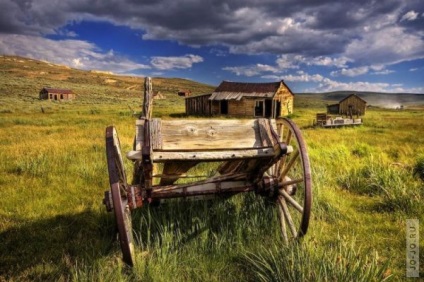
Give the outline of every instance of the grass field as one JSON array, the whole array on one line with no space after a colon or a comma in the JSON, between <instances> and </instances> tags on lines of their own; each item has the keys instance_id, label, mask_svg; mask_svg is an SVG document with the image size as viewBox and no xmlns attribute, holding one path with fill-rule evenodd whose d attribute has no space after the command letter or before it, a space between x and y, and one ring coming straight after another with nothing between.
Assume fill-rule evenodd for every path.
<instances>
[{"instance_id":1,"label":"grass field","mask_svg":"<svg viewBox=\"0 0 424 282\"><path fill-rule=\"evenodd\" d=\"M324 101L298 96L295 101L295 114L291 117L301 128L309 150L313 180L313 205L310 229L301 244L285 247L280 242L274 206L255 194L238 195L229 199L191 202L176 200L155 208L146 206L134 212L133 223L137 254L135 267L131 270L122 263L119 245L113 236L114 224L113 215L106 212L101 202L105 190L109 189L104 140L105 126L116 125L124 152L131 150L135 129L135 118L129 108L140 109L141 93L131 90L120 92L108 86L80 83L80 89L95 89L94 97L86 94L75 101L66 103L38 101L36 94L29 92L33 78L17 76L3 72L0 97L0 281L209 281L404 281L406 271L406 219L416 218L424 223L424 209L422 203L424 195L424 111L420 107L399 111L374 108L367 112L362 126L353 128L326 129L310 127L316 112L321 112ZM176 97L154 102L154 115L163 118L177 118L183 115L183 99ZM421 223L421 278L423 274L424 237ZM132 162L125 160L127 173L131 179Z\"/></svg>"}]
</instances>

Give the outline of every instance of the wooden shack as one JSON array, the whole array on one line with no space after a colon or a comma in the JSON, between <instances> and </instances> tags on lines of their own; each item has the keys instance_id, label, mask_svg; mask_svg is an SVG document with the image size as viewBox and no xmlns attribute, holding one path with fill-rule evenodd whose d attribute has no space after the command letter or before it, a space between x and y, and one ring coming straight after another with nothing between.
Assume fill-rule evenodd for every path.
<instances>
[{"instance_id":1,"label":"wooden shack","mask_svg":"<svg viewBox=\"0 0 424 282\"><path fill-rule=\"evenodd\" d=\"M39 93L39 99L56 100L71 100L75 99L75 95L72 90L68 89L47 88L46 87L42 89L41 89Z\"/></svg>"},{"instance_id":2,"label":"wooden shack","mask_svg":"<svg viewBox=\"0 0 424 282\"><path fill-rule=\"evenodd\" d=\"M327 105L327 113L332 114L336 114L350 116L355 115L360 116L365 114L366 104L367 102L355 94L350 94L350 95L344 98L337 104L335 104Z\"/></svg>"},{"instance_id":3,"label":"wooden shack","mask_svg":"<svg viewBox=\"0 0 424 282\"><path fill-rule=\"evenodd\" d=\"M209 94L205 94L196 96L189 97L185 99L185 104L186 114L189 115L197 115L210 116L211 114L211 101L208 99L210 98L212 94L210 92Z\"/></svg>"},{"instance_id":4,"label":"wooden shack","mask_svg":"<svg viewBox=\"0 0 424 282\"><path fill-rule=\"evenodd\" d=\"M223 81L215 90L214 93L186 98L186 115L225 115L239 117L265 117L265 118L285 116L293 113L293 109L294 95L287 85L283 81L268 83L247 83Z\"/></svg>"},{"instance_id":5,"label":"wooden shack","mask_svg":"<svg viewBox=\"0 0 424 282\"><path fill-rule=\"evenodd\" d=\"M177 92L178 96L184 97L188 97L191 96L191 91L189 90L180 90Z\"/></svg>"}]
</instances>

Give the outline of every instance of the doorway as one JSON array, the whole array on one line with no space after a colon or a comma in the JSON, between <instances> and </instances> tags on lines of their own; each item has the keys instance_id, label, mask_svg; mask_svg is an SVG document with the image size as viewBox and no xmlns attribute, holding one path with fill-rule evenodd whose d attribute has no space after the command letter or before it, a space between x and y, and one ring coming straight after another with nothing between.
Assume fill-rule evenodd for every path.
<instances>
[{"instance_id":1,"label":"doorway","mask_svg":"<svg viewBox=\"0 0 424 282\"><path fill-rule=\"evenodd\" d=\"M228 101L226 100L221 100L220 103L220 113L223 114L228 114Z\"/></svg>"},{"instance_id":2,"label":"doorway","mask_svg":"<svg viewBox=\"0 0 424 282\"><path fill-rule=\"evenodd\" d=\"M265 116L266 118L270 118L272 115L272 100L265 100Z\"/></svg>"}]
</instances>

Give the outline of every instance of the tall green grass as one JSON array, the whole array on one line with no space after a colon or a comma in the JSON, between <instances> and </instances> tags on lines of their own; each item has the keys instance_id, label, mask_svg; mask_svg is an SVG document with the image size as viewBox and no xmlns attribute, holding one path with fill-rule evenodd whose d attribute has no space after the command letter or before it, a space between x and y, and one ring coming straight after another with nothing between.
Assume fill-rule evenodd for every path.
<instances>
[{"instance_id":1,"label":"tall green grass","mask_svg":"<svg viewBox=\"0 0 424 282\"><path fill-rule=\"evenodd\" d=\"M318 248L310 242L289 247L277 244L266 248L262 248L257 252L246 252L241 260L241 264L250 277L249 281L261 281L265 282L272 281L339 281L389 281L392 275L389 267L389 260L383 263L379 260L379 254L375 251L366 251L357 246L354 238L347 239L338 237L335 241L324 248Z\"/></svg>"},{"instance_id":2,"label":"tall green grass","mask_svg":"<svg viewBox=\"0 0 424 282\"><path fill-rule=\"evenodd\" d=\"M137 254L135 267L131 270L122 263L119 245L115 239L113 215L106 212L101 202L104 191L109 189L104 142L105 127L113 123L117 127L123 152L131 151L135 130L135 119L128 107L139 108L140 98L117 96L105 104L85 100L66 103L38 101L23 97L7 99L1 96L0 108L0 280L13 281L37 280L74 281L224 281L290 280L298 277L318 281L342 281L359 279L380 281L389 277L396 282L404 280L405 244L405 218L424 219L421 205L423 186L419 173L422 162L418 156L424 155L424 138L421 133L422 112L377 110L367 112L364 126L329 130L309 127L318 109L300 109L293 121L304 127L303 134L309 149L314 183L312 216L310 230L300 245L281 247L276 210L271 202L254 194L239 195L226 199L220 198L204 201L172 200L157 207L145 206L133 213L133 223ZM171 119L170 113L183 115L183 101L175 100L155 101L155 116ZM132 161L124 160L127 174L132 175ZM211 167L205 165L193 173L207 174Z\"/></svg>"}]
</instances>

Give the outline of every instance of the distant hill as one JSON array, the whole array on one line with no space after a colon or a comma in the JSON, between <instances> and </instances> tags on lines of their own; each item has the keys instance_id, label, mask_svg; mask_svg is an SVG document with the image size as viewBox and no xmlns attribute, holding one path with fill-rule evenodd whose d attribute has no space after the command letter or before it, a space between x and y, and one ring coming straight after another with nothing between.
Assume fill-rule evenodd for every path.
<instances>
[{"instance_id":1,"label":"distant hill","mask_svg":"<svg viewBox=\"0 0 424 282\"><path fill-rule=\"evenodd\" d=\"M424 94L404 93L389 93L377 92L355 91L333 91L335 92L315 93L296 93L300 99L320 100L326 104L336 103L351 94L356 94L367 102L367 106L373 106L387 108L397 108L402 105L407 107L420 106L424 106Z\"/></svg>"},{"instance_id":2,"label":"distant hill","mask_svg":"<svg viewBox=\"0 0 424 282\"><path fill-rule=\"evenodd\" d=\"M79 100L86 100L104 102L113 102L113 99L122 98L141 97L144 90L144 77L119 75L95 70L87 71L75 69L65 66L54 64L49 62L13 56L0 56L0 96L5 95L12 97L17 97L38 98L38 94L41 88L46 87L72 89L77 95ZM153 91L158 91L167 98L171 98L178 97L177 92L181 89L188 89L194 94L210 93L216 87L185 79L177 78L173 78L153 77Z\"/></svg>"},{"instance_id":3,"label":"distant hill","mask_svg":"<svg viewBox=\"0 0 424 282\"><path fill-rule=\"evenodd\" d=\"M144 90L144 77L119 75L107 72L95 70L86 71L55 64L49 62L14 56L0 56L0 99L5 96L28 100L38 99L39 91L44 87L72 89L77 95L79 101L93 103L115 103L117 99L141 98ZM401 105L408 107L424 107L424 94L396 93L386 93L351 91L338 91L323 93L296 93L295 107L314 107L323 108L326 104L335 103L352 93L356 94L367 101L367 105L390 108L395 108ZM169 104L183 106L185 100L177 95L178 90L190 90L193 95L210 93L217 87L181 78L173 78L153 77L153 90L158 92L167 99L170 99Z\"/></svg>"}]
</instances>

